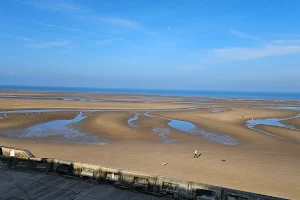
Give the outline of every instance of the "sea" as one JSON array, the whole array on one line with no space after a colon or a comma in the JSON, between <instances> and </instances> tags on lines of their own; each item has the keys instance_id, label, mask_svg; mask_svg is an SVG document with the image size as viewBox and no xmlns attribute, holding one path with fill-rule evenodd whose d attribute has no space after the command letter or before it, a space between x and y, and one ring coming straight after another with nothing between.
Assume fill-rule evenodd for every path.
<instances>
[{"instance_id":1,"label":"sea","mask_svg":"<svg viewBox=\"0 0 300 200\"><path fill-rule=\"evenodd\" d=\"M7 90L22 91L45 92L75 92L98 93L123 94L136 94L149 95L172 96L197 97L223 98L241 99L264 100L271 100L294 101L300 101L300 93L292 92L264 92L242 91L220 91L198 90L177 90L155 89L130 89L104 88L80 87L62 87L40 86L0 86L0 91Z\"/></svg>"}]
</instances>

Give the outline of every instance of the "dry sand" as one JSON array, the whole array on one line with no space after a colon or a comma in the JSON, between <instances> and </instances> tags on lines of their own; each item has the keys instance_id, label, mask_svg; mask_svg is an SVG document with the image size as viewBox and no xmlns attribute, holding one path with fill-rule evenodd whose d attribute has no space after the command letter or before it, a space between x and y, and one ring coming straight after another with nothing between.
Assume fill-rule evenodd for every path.
<instances>
[{"instance_id":1,"label":"dry sand","mask_svg":"<svg viewBox=\"0 0 300 200\"><path fill-rule=\"evenodd\" d=\"M226 100L222 101L218 100L214 105L227 106L223 108L214 108L192 111L152 112L151 114L176 119L189 121L200 127L210 131L231 136L238 140L241 144L234 146L227 146L212 142L199 136L191 136L175 129L170 129L172 134L167 136L171 139L177 139L177 143L165 144L157 134L153 133L153 128L168 128L166 119L146 117L141 114L138 120L133 122L138 128L132 128L128 126L127 120L135 115L129 112L103 112L83 113L89 117L75 124L74 127L89 134L96 135L104 139L108 139L112 142L107 145L87 145L56 143L6 138L0 137L0 145L12 146L29 149L38 157L53 157L119 168L123 168L183 179L270 195L295 199L300 199L300 144L299 137L300 131L294 131L284 128L265 126L259 126L258 128L290 139L289 141L276 138L249 129L245 127L246 120L275 117L282 118L294 116L299 112L294 111L253 108L253 103L230 102ZM196 105L182 104L169 104L168 101L178 101L178 98L170 98L166 101L157 103L86 102L50 100L14 99L0 99L0 110L21 109L53 109L57 108L100 109L158 109L191 107ZM74 117L78 112L57 112L53 113L10 114L7 118L0 119L0 135L1 130L20 127L27 127L34 124L57 119L69 119ZM133 99L161 99L146 96L138 97L131 95L95 95L94 98ZM192 159L195 148L203 155L197 159ZM255 107L266 105L269 102L255 103ZM223 111L218 113L211 113L215 109ZM191 101L183 98L179 101ZM298 123L297 119L290 123ZM163 167L162 163L169 163Z\"/></svg>"},{"instance_id":2,"label":"dry sand","mask_svg":"<svg viewBox=\"0 0 300 200\"><path fill-rule=\"evenodd\" d=\"M49 143L8 139L1 139L1 145L16 146L30 149L36 156L45 157L54 157L119 168L122 168L161 175L227 187L254 192L295 199L299 196L300 163L299 158L300 155L298 146L288 145L267 145L263 148L253 145L242 147L224 147L204 143L192 142L188 144L161 144L150 142L130 142L114 143L110 145L103 146L91 145L80 145ZM203 155L197 159L193 159L193 151L195 147ZM169 164L165 166L160 165L165 162ZM223 163L221 160L227 160Z\"/></svg>"}]
</instances>

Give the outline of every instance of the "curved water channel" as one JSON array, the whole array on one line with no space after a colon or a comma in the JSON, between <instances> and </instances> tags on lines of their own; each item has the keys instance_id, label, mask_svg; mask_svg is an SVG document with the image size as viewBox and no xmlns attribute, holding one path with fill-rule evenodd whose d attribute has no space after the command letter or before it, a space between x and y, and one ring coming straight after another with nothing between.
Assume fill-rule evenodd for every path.
<instances>
[{"instance_id":1,"label":"curved water channel","mask_svg":"<svg viewBox=\"0 0 300 200\"><path fill-rule=\"evenodd\" d=\"M177 141L176 139L172 139L168 138L168 135L171 134L171 130L168 128L163 128L155 127L157 128L153 128L152 132L155 134L156 134L160 137L162 142L165 143L173 143ZM132 128L138 128L138 126L134 124L134 121L138 120L138 118L140 114L141 113L132 113L135 114L132 118L128 119L128 125ZM146 113L142 114L145 115L145 114Z\"/></svg>"},{"instance_id":2,"label":"curved water channel","mask_svg":"<svg viewBox=\"0 0 300 200\"><path fill-rule=\"evenodd\" d=\"M186 134L195 135L199 135L209 140L225 145L235 145L240 144L235 139L230 136L226 135L222 135L215 133L209 132L204 130L190 122L181 120L177 120L158 116L151 115L149 111L144 113L145 116L150 117L154 117L169 120L168 125L170 128L162 128L158 127L153 128L153 133L158 134L161 138L164 143L172 143L178 141L176 140L169 139L167 135L171 134L171 128L177 129L178 130ZM134 121L138 119L138 114L136 114L136 115L128 120L128 124L132 127L133 124L136 129L137 127L134 123Z\"/></svg>"},{"instance_id":3,"label":"curved water channel","mask_svg":"<svg viewBox=\"0 0 300 200\"><path fill-rule=\"evenodd\" d=\"M259 125L262 125L278 127L285 128L293 130L300 131L300 129L298 129L295 127L291 125L284 124L282 121L283 121L300 118L300 113L297 115L292 117L286 118L275 118L259 119L255 119L247 120L246 123L246 127L248 128L264 134L282 139L286 140L290 140L289 139L282 137L276 135L262 130L256 127ZM290 110L300 111L300 107L284 106L280 106L276 107L272 106L267 106L263 108L273 109Z\"/></svg>"},{"instance_id":4,"label":"curved water channel","mask_svg":"<svg viewBox=\"0 0 300 200\"><path fill-rule=\"evenodd\" d=\"M38 113L65 112L78 112L79 114L74 118L70 120L56 120L31 126L27 128L8 129L0 132L0 133L7 137L14 138L28 139L44 141L55 142L75 143L94 144L106 144L110 142L101 138L83 132L76 129L73 125L78 122L87 118L81 113L94 112L132 112L132 110L96 110L88 109L90 110L67 109L41 109L39 110L18 110L4 111L0 111L0 120L7 117L11 114L28 113ZM133 118L128 120L128 122L131 127L136 127L133 123L134 120L138 119L138 112ZM167 109L163 111L173 111L188 110L191 108L185 108L183 109ZM171 142L167 138L165 138L165 142ZM143 111L147 111L145 110L138 110L134 112ZM168 134L166 130L161 132ZM158 128L155 132L159 132ZM162 133L158 133L163 137Z\"/></svg>"},{"instance_id":5,"label":"curved water channel","mask_svg":"<svg viewBox=\"0 0 300 200\"><path fill-rule=\"evenodd\" d=\"M132 128L137 128L139 127L135 125L134 122L135 121L138 119L139 113L137 113L133 116L135 117L130 118L128 121L129 126Z\"/></svg>"},{"instance_id":6,"label":"curved water channel","mask_svg":"<svg viewBox=\"0 0 300 200\"><path fill-rule=\"evenodd\" d=\"M74 119L68 120L56 120L32 126L25 129L13 129L2 131L0 132L8 137L17 138L23 138L41 140L55 142L88 143L89 144L105 144L109 141L82 132L74 128L72 124L76 123L86 118L86 117L81 114L84 112L114 112L118 111L123 112L132 112L132 110L75 110L68 109L52 110L25 110L3 111L0 112L0 120L14 113L46 113L44 112L74 111L79 113ZM142 114L148 117L156 117L169 120L168 125L170 128L158 127L153 128L153 133L158 134L164 143L170 143L175 142L178 140L173 140L167 137L171 134L171 128L181 131L186 134L199 135L209 140L225 145L237 145L238 141L227 135L222 135L204 130L192 123L187 121L166 118L152 115L148 112L163 111L182 111L202 109L210 109L207 107L195 107L193 108L176 109L154 110L136 110L133 117L128 120L128 125L132 128L139 128L134 122L139 119L137 118ZM286 128L294 130L300 130L293 126L284 124L283 121L293 119L300 118L300 114L287 118L273 118L249 120L246 123L246 127L259 132L282 139L287 139L259 129L258 130L257 125L266 125ZM300 107L265 107L272 109L287 109L300 111Z\"/></svg>"},{"instance_id":7,"label":"curved water channel","mask_svg":"<svg viewBox=\"0 0 300 200\"><path fill-rule=\"evenodd\" d=\"M78 112L80 113L74 118L69 120L56 120L34 125L27 128L12 129L1 131L1 134L10 138L29 139L33 140L37 140L51 142L77 143L80 144L94 144L101 145L106 144L110 141L99 138L99 137L87 134L78 130L72 126L75 123L79 122L84 119L86 119L86 116L83 116L82 112ZM32 111L33 113L42 112L57 112L57 110L23 110L28 112ZM8 113L21 113L21 111L11 111ZM4 112L0 112L2 114ZM5 113L7 117L7 113Z\"/></svg>"}]
</instances>

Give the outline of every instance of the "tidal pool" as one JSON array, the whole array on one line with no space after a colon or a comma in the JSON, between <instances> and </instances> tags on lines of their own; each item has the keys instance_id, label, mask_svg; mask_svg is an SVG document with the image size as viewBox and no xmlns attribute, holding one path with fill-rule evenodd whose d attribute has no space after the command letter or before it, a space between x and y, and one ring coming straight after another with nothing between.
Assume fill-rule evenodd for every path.
<instances>
[{"instance_id":1,"label":"tidal pool","mask_svg":"<svg viewBox=\"0 0 300 200\"><path fill-rule=\"evenodd\" d=\"M260 129L255 126L260 125L264 125L277 127L286 128L288 129L300 131L300 129L298 129L295 127L291 125L284 124L282 121L283 121L300 118L300 114L297 115L292 117L286 118L275 118L259 119L247 120L246 123L246 127L253 130L257 131L264 134L282 139L286 140L290 140L289 139L282 137L276 135ZM263 108L274 109L291 110L300 111L300 107L294 106L266 106Z\"/></svg>"},{"instance_id":2,"label":"tidal pool","mask_svg":"<svg viewBox=\"0 0 300 200\"><path fill-rule=\"evenodd\" d=\"M300 129L298 129L291 125L287 125L281 122L282 121L293 119L300 118L300 114L297 115L292 117L286 118L275 118L259 119L247 120L246 123L246 127L253 130L266 134L270 136L276 137L282 139L288 140L287 138L281 137L263 130L257 128L256 126L259 125L264 125L278 127L290 129L300 131Z\"/></svg>"},{"instance_id":3,"label":"tidal pool","mask_svg":"<svg viewBox=\"0 0 300 200\"><path fill-rule=\"evenodd\" d=\"M169 126L173 128L177 129L183 132L193 135L199 135L214 142L216 142L225 145L235 145L239 144L233 137L226 135L222 135L206 131L198 127L192 123L190 122L179 120L172 120L171 118L171 122L168 123Z\"/></svg>"},{"instance_id":4,"label":"tidal pool","mask_svg":"<svg viewBox=\"0 0 300 200\"><path fill-rule=\"evenodd\" d=\"M274 109L278 109L289 110L293 110L300 111L300 107L294 106L276 106L278 107L274 106L266 106L263 108Z\"/></svg>"},{"instance_id":5,"label":"tidal pool","mask_svg":"<svg viewBox=\"0 0 300 200\"><path fill-rule=\"evenodd\" d=\"M233 137L226 135L222 135L215 133L209 132L211 131L206 131L197 126L190 122L181 120L177 120L168 118L166 118L159 116L155 116L148 113L150 112L146 112L145 115L145 116L152 117L156 117L169 120L168 126L183 132L184 133L194 135L199 135L209 140L225 145L237 145L239 144L237 140L236 141Z\"/></svg>"},{"instance_id":6,"label":"tidal pool","mask_svg":"<svg viewBox=\"0 0 300 200\"><path fill-rule=\"evenodd\" d=\"M183 131L187 132L191 131L197 127L195 125L191 123L186 121L178 120L171 119L171 121L167 124L173 128L175 128L181 131Z\"/></svg>"},{"instance_id":7,"label":"tidal pool","mask_svg":"<svg viewBox=\"0 0 300 200\"><path fill-rule=\"evenodd\" d=\"M75 99L71 98L63 98L64 101L73 101Z\"/></svg>"},{"instance_id":8,"label":"tidal pool","mask_svg":"<svg viewBox=\"0 0 300 200\"><path fill-rule=\"evenodd\" d=\"M68 120L56 120L52 121L31 126L27 128L23 129L15 129L5 130L1 132L7 137L14 138L29 139L36 140L54 142L74 143L91 144L99 144L97 145L107 144L109 141L101 139L99 137L87 134L80 131L73 127L72 124L79 122L87 117L83 115L81 111L75 118Z\"/></svg>"}]
</instances>

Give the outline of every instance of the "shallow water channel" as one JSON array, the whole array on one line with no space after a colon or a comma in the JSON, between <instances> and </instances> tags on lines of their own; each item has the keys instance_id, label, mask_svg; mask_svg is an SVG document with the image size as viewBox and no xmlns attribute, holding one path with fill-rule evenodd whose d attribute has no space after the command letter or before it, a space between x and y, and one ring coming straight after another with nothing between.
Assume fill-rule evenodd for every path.
<instances>
[{"instance_id":1,"label":"shallow water channel","mask_svg":"<svg viewBox=\"0 0 300 200\"><path fill-rule=\"evenodd\" d=\"M78 130L71 125L87 118L81 112L114 112L118 111L123 112L133 112L126 110L71 110L63 109L61 110L26 110L4 111L0 112L0 119L9 116L9 114L18 113L36 113L55 112L64 111L66 112L71 111L75 111L79 113L74 119L68 120L56 120L40 124L35 125L24 129L13 129L2 131L0 132L8 137L17 138L22 138L40 140L58 142L84 143L93 144L103 144L109 142L98 137L89 135ZM178 141L168 138L172 131L172 128L180 131L186 134L194 135L198 135L203 137L211 141L219 143L225 145L235 145L239 144L237 140L230 136L209 131L203 129L190 122L181 120L166 118L159 116L155 116L148 113L151 111L143 110L134 111L134 116L128 119L128 125L132 128L138 128L134 121L138 120L140 115L144 115L148 117L156 117L168 120L169 121L167 124L170 128L162 127L153 127L153 133L159 135L164 143L170 143ZM203 109L203 107L194 107L196 108L177 109L163 110L166 111L193 110L199 109ZM159 111L163 111L161 110L153 110L150 112Z\"/></svg>"},{"instance_id":2,"label":"shallow water channel","mask_svg":"<svg viewBox=\"0 0 300 200\"><path fill-rule=\"evenodd\" d=\"M178 141L176 140L172 140L168 138L168 135L172 133L170 127L176 129L186 134L194 135L198 135L203 137L214 142L216 142L225 145L235 145L240 144L233 137L226 135L222 135L204 130L190 122L186 121L167 118L163 118L165 117L151 115L148 111L143 114L148 117L155 117L164 119L169 120L168 124L167 124L170 128L166 128L158 127L153 128L153 133L158 134L161 138L164 143L170 143ZM129 126L133 128L138 128L134 123L134 121L139 119L138 118L139 114L135 114L135 116L129 119L128 122Z\"/></svg>"},{"instance_id":3,"label":"shallow water channel","mask_svg":"<svg viewBox=\"0 0 300 200\"><path fill-rule=\"evenodd\" d=\"M73 143L88 144L97 144L99 145L108 143L108 141L92 135L87 134L78 130L71 125L85 119L87 117L83 115L80 111L79 114L75 118L67 120L55 120L44 123L38 124L25 128L12 129L1 131L2 134L10 138L15 138L28 139L44 141L55 142ZM54 110L24 110L25 114L26 112L57 112ZM11 111L8 113L23 113L20 111Z\"/></svg>"},{"instance_id":4,"label":"shallow water channel","mask_svg":"<svg viewBox=\"0 0 300 200\"><path fill-rule=\"evenodd\" d=\"M264 134L282 139L288 140L287 138L281 137L273 134L266 131L260 130L262 129L257 128L257 125L262 125L278 127L285 128L289 129L294 130L300 131L300 129L298 129L295 127L291 125L284 124L282 121L283 121L300 118L300 114L297 115L292 117L286 118L275 118L259 119L255 119L247 120L246 123L246 127L253 130L257 131ZM267 106L263 108L273 109L292 110L300 111L300 107L283 106L279 107Z\"/></svg>"}]
</instances>

